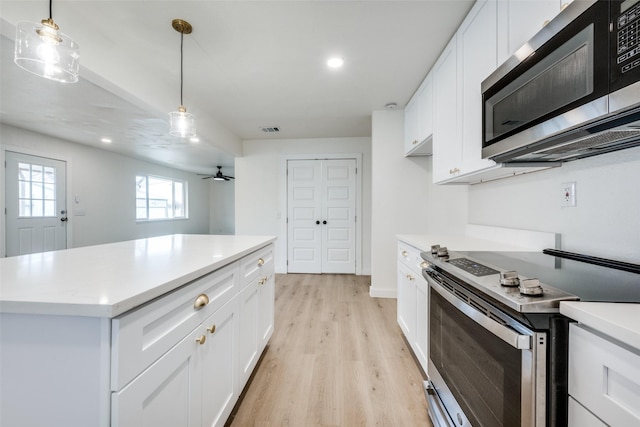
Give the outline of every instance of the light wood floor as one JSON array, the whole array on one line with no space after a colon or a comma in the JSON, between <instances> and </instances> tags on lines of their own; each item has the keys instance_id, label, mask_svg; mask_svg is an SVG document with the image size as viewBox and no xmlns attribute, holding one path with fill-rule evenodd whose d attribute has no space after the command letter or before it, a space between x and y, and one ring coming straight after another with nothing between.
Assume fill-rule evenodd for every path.
<instances>
[{"instance_id":1,"label":"light wood floor","mask_svg":"<svg viewBox=\"0 0 640 427\"><path fill-rule=\"evenodd\" d=\"M422 375L403 339L396 320L396 300L369 297L370 276L289 274L276 276L275 301L275 331L250 384L228 423L231 427L312 426L430 426L422 384Z\"/></svg>"}]
</instances>

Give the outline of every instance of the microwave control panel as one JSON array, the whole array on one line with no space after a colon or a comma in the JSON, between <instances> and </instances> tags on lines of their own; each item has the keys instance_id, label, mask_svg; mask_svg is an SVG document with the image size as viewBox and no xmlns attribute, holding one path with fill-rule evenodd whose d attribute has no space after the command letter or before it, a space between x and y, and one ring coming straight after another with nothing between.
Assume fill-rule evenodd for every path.
<instances>
[{"instance_id":1,"label":"microwave control panel","mask_svg":"<svg viewBox=\"0 0 640 427\"><path fill-rule=\"evenodd\" d=\"M613 16L617 16L613 23L613 38L616 44L616 63L619 73L624 74L634 69L640 68L640 0L626 0L622 2L611 2L620 7L619 11L613 10Z\"/></svg>"}]
</instances>

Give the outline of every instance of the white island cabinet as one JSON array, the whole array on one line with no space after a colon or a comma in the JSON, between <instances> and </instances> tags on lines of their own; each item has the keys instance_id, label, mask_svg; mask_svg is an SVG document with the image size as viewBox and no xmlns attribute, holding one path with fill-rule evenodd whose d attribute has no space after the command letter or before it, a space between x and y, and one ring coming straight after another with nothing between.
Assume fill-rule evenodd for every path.
<instances>
[{"instance_id":1,"label":"white island cabinet","mask_svg":"<svg viewBox=\"0 0 640 427\"><path fill-rule=\"evenodd\" d=\"M174 235L10 258L0 260L0 426L223 426L273 331L273 288L274 284L273 237L189 235ZM257 286L255 304L243 304L242 292Z\"/></svg>"}]
</instances>

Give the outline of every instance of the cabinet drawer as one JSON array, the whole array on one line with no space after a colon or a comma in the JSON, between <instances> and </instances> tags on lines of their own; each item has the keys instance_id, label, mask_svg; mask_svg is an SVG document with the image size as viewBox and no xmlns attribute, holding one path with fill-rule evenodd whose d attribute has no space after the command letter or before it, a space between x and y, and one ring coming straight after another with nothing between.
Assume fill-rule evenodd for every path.
<instances>
[{"instance_id":1,"label":"cabinet drawer","mask_svg":"<svg viewBox=\"0 0 640 427\"><path fill-rule=\"evenodd\" d=\"M575 401L572 397L569 397L568 414L568 427L608 427L604 423L586 409L581 405Z\"/></svg>"},{"instance_id":2,"label":"cabinet drawer","mask_svg":"<svg viewBox=\"0 0 640 427\"><path fill-rule=\"evenodd\" d=\"M424 261L420 255L421 250L403 242L398 242L398 260L402 262L408 266L413 272L421 277L423 265Z\"/></svg>"},{"instance_id":3,"label":"cabinet drawer","mask_svg":"<svg viewBox=\"0 0 640 427\"><path fill-rule=\"evenodd\" d=\"M574 399L607 424L613 426L621 426L640 425L640 408L638 404L640 400L640 354L617 344L576 324L572 324L570 328L569 367L569 393Z\"/></svg>"},{"instance_id":4,"label":"cabinet drawer","mask_svg":"<svg viewBox=\"0 0 640 427\"><path fill-rule=\"evenodd\" d=\"M264 276L265 272L273 270L274 262L274 245L270 244L264 248L258 250L248 255L241 260L240 271L243 286L250 284L252 280L253 280L259 276Z\"/></svg>"},{"instance_id":5,"label":"cabinet drawer","mask_svg":"<svg viewBox=\"0 0 640 427\"><path fill-rule=\"evenodd\" d=\"M204 276L177 290L135 310L112 320L111 390L115 392L119 390L186 336L208 316L234 297L236 293L239 273L239 261ZM208 303L201 308L195 308L195 301L201 295L206 295Z\"/></svg>"}]
</instances>

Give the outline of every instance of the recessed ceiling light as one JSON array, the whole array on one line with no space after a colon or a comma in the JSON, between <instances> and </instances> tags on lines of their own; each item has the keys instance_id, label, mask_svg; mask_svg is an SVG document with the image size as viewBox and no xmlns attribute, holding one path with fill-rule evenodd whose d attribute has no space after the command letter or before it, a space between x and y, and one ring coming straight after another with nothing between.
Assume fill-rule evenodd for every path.
<instances>
[{"instance_id":1,"label":"recessed ceiling light","mask_svg":"<svg viewBox=\"0 0 640 427\"><path fill-rule=\"evenodd\" d=\"M103 143L107 144L111 144L112 142L112 140L111 139L107 137L102 137L100 141Z\"/></svg>"},{"instance_id":2,"label":"recessed ceiling light","mask_svg":"<svg viewBox=\"0 0 640 427\"><path fill-rule=\"evenodd\" d=\"M332 68L337 68L342 67L344 63L344 59L339 57L333 57L335 58L331 58L327 61L327 65Z\"/></svg>"}]
</instances>

